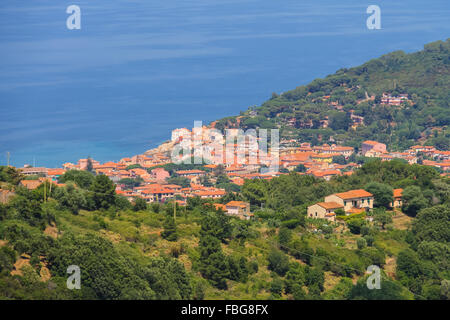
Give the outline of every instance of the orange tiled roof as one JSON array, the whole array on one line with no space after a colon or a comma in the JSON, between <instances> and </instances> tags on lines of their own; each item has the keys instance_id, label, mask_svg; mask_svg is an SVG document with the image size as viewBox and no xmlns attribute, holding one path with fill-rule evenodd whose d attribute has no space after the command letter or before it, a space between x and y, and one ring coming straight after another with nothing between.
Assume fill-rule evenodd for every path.
<instances>
[{"instance_id":1,"label":"orange tiled roof","mask_svg":"<svg viewBox=\"0 0 450 320\"><path fill-rule=\"evenodd\" d=\"M49 169L47 173L47 175L51 176L56 175L62 175L67 171L64 169Z\"/></svg>"},{"instance_id":2,"label":"orange tiled roof","mask_svg":"<svg viewBox=\"0 0 450 320\"><path fill-rule=\"evenodd\" d=\"M39 180L22 180L21 183L23 186L30 190L33 190L40 186L43 183Z\"/></svg>"},{"instance_id":3,"label":"orange tiled roof","mask_svg":"<svg viewBox=\"0 0 450 320\"><path fill-rule=\"evenodd\" d=\"M399 188L400 189L394 189L393 192L393 197L396 198L402 197L402 195L403 189Z\"/></svg>"},{"instance_id":4,"label":"orange tiled roof","mask_svg":"<svg viewBox=\"0 0 450 320\"><path fill-rule=\"evenodd\" d=\"M379 142L370 140L366 140L368 141L364 141L363 144L375 145L380 143Z\"/></svg>"},{"instance_id":5,"label":"orange tiled roof","mask_svg":"<svg viewBox=\"0 0 450 320\"><path fill-rule=\"evenodd\" d=\"M237 207L245 207L247 206L246 202L240 201L231 201L226 204L227 208L228 206Z\"/></svg>"},{"instance_id":6,"label":"orange tiled roof","mask_svg":"<svg viewBox=\"0 0 450 320\"><path fill-rule=\"evenodd\" d=\"M351 190L346 192L340 193L339 193L334 194L342 199L349 199L365 197L373 197L373 195L363 189L358 189L356 190Z\"/></svg>"},{"instance_id":7,"label":"orange tiled roof","mask_svg":"<svg viewBox=\"0 0 450 320\"><path fill-rule=\"evenodd\" d=\"M334 202L320 202L316 204L326 209L333 209L344 208L344 206L338 203Z\"/></svg>"}]
</instances>

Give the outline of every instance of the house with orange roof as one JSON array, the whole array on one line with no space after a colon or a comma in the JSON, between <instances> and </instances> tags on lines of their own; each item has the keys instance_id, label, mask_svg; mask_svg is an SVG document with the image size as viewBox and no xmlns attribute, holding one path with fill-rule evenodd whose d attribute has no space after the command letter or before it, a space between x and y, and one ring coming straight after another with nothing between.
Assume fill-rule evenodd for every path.
<instances>
[{"instance_id":1,"label":"house with orange roof","mask_svg":"<svg viewBox=\"0 0 450 320\"><path fill-rule=\"evenodd\" d=\"M139 192L144 198L147 202L164 202L174 197L174 191L171 189L164 187L164 185L152 185L152 187L148 188L145 189Z\"/></svg>"},{"instance_id":2,"label":"house with orange roof","mask_svg":"<svg viewBox=\"0 0 450 320\"><path fill-rule=\"evenodd\" d=\"M328 181L333 177L336 176L341 175L341 172L338 170L313 170L312 172L311 170L311 175L312 175L317 178L322 178Z\"/></svg>"},{"instance_id":3,"label":"house with orange roof","mask_svg":"<svg viewBox=\"0 0 450 320\"><path fill-rule=\"evenodd\" d=\"M315 204L308 207L307 212L307 216L311 218L315 218L326 219L333 222L335 221L336 217L335 210L340 209L344 210L344 205L336 202L320 202Z\"/></svg>"},{"instance_id":4,"label":"house with orange roof","mask_svg":"<svg viewBox=\"0 0 450 320\"><path fill-rule=\"evenodd\" d=\"M249 220L252 215L250 212L250 205L248 202L240 201L229 201L225 206L227 215L234 216L241 218L242 219Z\"/></svg>"},{"instance_id":5,"label":"house with orange roof","mask_svg":"<svg viewBox=\"0 0 450 320\"><path fill-rule=\"evenodd\" d=\"M376 157L384 153L387 153L386 145L382 143L376 141L368 140L367 140L362 143L361 151L364 156L369 157Z\"/></svg>"},{"instance_id":6,"label":"house with orange roof","mask_svg":"<svg viewBox=\"0 0 450 320\"><path fill-rule=\"evenodd\" d=\"M393 192L393 202L391 203L391 207L396 208L401 207L402 205L402 195L403 189L399 188L400 189L394 189Z\"/></svg>"},{"instance_id":7,"label":"house with orange roof","mask_svg":"<svg viewBox=\"0 0 450 320\"><path fill-rule=\"evenodd\" d=\"M344 206L344 210L347 212L354 208L359 208L372 209L374 200L373 194L370 193L362 189L358 189L356 190L352 190L345 192L333 194L325 197L325 202L335 202L340 204Z\"/></svg>"},{"instance_id":8,"label":"house with orange roof","mask_svg":"<svg viewBox=\"0 0 450 320\"><path fill-rule=\"evenodd\" d=\"M207 199L207 198L211 199L215 199L220 198L226 195L226 191L222 189L218 189L214 188L214 190L201 190L191 193L195 196L197 196L203 199Z\"/></svg>"},{"instance_id":9,"label":"house with orange roof","mask_svg":"<svg viewBox=\"0 0 450 320\"><path fill-rule=\"evenodd\" d=\"M33 190L39 187L42 183L42 181L38 180L22 180L19 185L20 185L28 189L29 190Z\"/></svg>"},{"instance_id":10,"label":"house with orange roof","mask_svg":"<svg viewBox=\"0 0 450 320\"><path fill-rule=\"evenodd\" d=\"M56 181L60 176L65 175L63 174L67 171L65 169L61 169L57 168L58 169L48 169L47 173L47 177L51 178L51 179Z\"/></svg>"}]
</instances>

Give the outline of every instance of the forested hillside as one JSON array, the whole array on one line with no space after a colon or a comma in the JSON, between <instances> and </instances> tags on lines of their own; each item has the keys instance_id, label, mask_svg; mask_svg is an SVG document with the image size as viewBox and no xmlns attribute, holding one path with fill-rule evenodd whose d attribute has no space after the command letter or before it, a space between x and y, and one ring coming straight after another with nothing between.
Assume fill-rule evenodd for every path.
<instances>
[{"instance_id":1,"label":"forested hillside","mask_svg":"<svg viewBox=\"0 0 450 320\"><path fill-rule=\"evenodd\" d=\"M363 140L371 139L387 144L393 151L402 150L419 143L431 144L442 150L449 150L450 133L448 127L450 120L449 104L450 100L450 38L446 41L438 41L425 45L423 50L415 53L407 54L402 51L393 52L354 68L339 70L334 74L322 79L316 79L309 84L281 94L273 93L272 98L258 107L249 109L237 117L229 117L217 121L215 127L221 129L234 127L249 128L281 128L281 137L297 139L315 144L332 140L338 143L358 147ZM408 96L408 100L398 106L381 103L383 93L398 96L403 94Z\"/></svg>"},{"instance_id":2,"label":"forested hillside","mask_svg":"<svg viewBox=\"0 0 450 320\"><path fill-rule=\"evenodd\" d=\"M449 299L450 182L433 168L417 165L409 165L401 161L382 162L375 160L367 163L351 176L343 176L327 181L294 173L270 180L247 180L239 193L231 193L216 202L223 203L242 199L250 202L256 218L248 221L228 216L214 209L212 200L190 198L187 206L174 208L173 203L147 205L143 200L132 203L115 194L112 182L102 174L97 176L85 171L72 172L60 178L66 182L66 186L43 184L32 192L20 186L21 175L12 168L2 167L0 171L1 188L14 190L16 194L8 203L0 205L0 298L5 299ZM306 208L329 194L352 188L364 188L375 194L375 209L367 214L354 214L334 222L306 217ZM381 290L367 290L365 270L370 264L382 267ZM81 268L81 290L70 290L66 288L67 267L75 264ZM404 205L392 211L388 205L392 200L392 188L404 188Z\"/></svg>"}]
</instances>

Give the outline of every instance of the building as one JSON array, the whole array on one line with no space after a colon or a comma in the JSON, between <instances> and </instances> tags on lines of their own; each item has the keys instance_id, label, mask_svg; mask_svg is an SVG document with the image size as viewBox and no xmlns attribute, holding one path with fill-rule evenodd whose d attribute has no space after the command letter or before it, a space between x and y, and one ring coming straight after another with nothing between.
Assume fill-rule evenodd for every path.
<instances>
[{"instance_id":1,"label":"building","mask_svg":"<svg viewBox=\"0 0 450 320\"><path fill-rule=\"evenodd\" d=\"M386 153L387 153L386 145L382 143L375 141L367 140L362 143L362 146L361 151L364 156L371 157L375 157L381 154Z\"/></svg>"},{"instance_id":2,"label":"building","mask_svg":"<svg viewBox=\"0 0 450 320\"><path fill-rule=\"evenodd\" d=\"M77 167L81 170L87 170L89 162L90 160L93 167L101 165L100 164L100 162L92 159L79 159Z\"/></svg>"},{"instance_id":3,"label":"building","mask_svg":"<svg viewBox=\"0 0 450 320\"><path fill-rule=\"evenodd\" d=\"M24 167L26 168L21 168L19 169L21 174L29 176L30 175L35 175L45 177L47 176L48 169L44 167Z\"/></svg>"},{"instance_id":4,"label":"building","mask_svg":"<svg viewBox=\"0 0 450 320\"><path fill-rule=\"evenodd\" d=\"M197 170L196 169L192 170L184 170L176 171L176 174L182 177L198 177L206 175L206 172L201 170Z\"/></svg>"},{"instance_id":5,"label":"building","mask_svg":"<svg viewBox=\"0 0 450 320\"><path fill-rule=\"evenodd\" d=\"M164 181L170 177L170 173L163 168L156 168L152 170L150 174L152 179L154 179L157 181Z\"/></svg>"},{"instance_id":6,"label":"building","mask_svg":"<svg viewBox=\"0 0 450 320\"><path fill-rule=\"evenodd\" d=\"M355 210L352 209L359 209L363 208L366 210L373 208L373 204L374 198L372 194L362 189L355 190L351 190L346 192L333 194L325 197L325 202L335 202L344 206L345 212L350 212Z\"/></svg>"},{"instance_id":7,"label":"building","mask_svg":"<svg viewBox=\"0 0 450 320\"><path fill-rule=\"evenodd\" d=\"M336 216L335 211L338 209L344 209L344 205L341 204L336 202L320 202L308 207L307 212L307 216L311 218L317 218L326 219L330 221L334 222Z\"/></svg>"},{"instance_id":8,"label":"building","mask_svg":"<svg viewBox=\"0 0 450 320\"><path fill-rule=\"evenodd\" d=\"M39 187L42 183L42 181L38 180L22 180L20 183L20 185L30 190L33 190Z\"/></svg>"},{"instance_id":9,"label":"building","mask_svg":"<svg viewBox=\"0 0 450 320\"><path fill-rule=\"evenodd\" d=\"M393 192L393 202L391 203L391 207L396 208L401 207L402 205L402 195L403 189L394 189Z\"/></svg>"},{"instance_id":10,"label":"building","mask_svg":"<svg viewBox=\"0 0 450 320\"><path fill-rule=\"evenodd\" d=\"M174 142L178 141L179 139L185 137L190 139L191 131L186 128L179 128L173 130L171 136L171 141Z\"/></svg>"},{"instance_id":11,"label":"building","mask_svg":"<svg viewBox=\"0 0 450 320\"><path fill-rule=\"evenodd\" d=\"M246 202L240 201L229 201L225 206L226 212L228 215L235 216L239 217L239 218L248 220L251 216L250 209L250 204Z\"/></svg>"}]
</instances>

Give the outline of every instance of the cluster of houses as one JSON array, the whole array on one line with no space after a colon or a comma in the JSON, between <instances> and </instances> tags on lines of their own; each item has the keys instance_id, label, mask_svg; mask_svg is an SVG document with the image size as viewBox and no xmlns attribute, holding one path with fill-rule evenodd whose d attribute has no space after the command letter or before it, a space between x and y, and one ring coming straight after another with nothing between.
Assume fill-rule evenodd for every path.
<instances>
[{"instance_id":1,"label":"cluster of houses","mask_svg":"<svg viewBox=\"0 0 450 320\"><path fill-rule=\"evenodd\" d=\"M279 150L265 150L255 149L251 141L246 140L239 146L235 142L231 151L232 161L223 161L230 155L223 138L211 134L206 126L189 130L185 128L172 130L171 140L157 148L138 155L115 162L110 161L103 164L93 159L81 159L75 164L66 162L61 168L29 167L19 168L23 175L37 177L21 181L22 185L30 189L34 189L47 180L57 184L59 177L69 170L90 170L109 177L116 185L116 192L132 201L138 197L145 199L148 203L159 202L176 201L182 205L186 204L188 198L197 197L204 199L219 199L226 195L226 190L208 185L204 185L204 181L215 182L216 177L213 173L218 166L232 183L242 187L246 179L262 179L269 180L295 170L299 175L308 175L327 180L339 175L351 175L359 165L355 163L335 163L335 156L347 159L355 153L355 148L333 144L326 144L314 146L308 143L300 143L294 139L282 142ZM388 152L386 145L377 141L367 140L362 143L359 154L368 157L377 157L384 161L400 158L412 163L417 163L420 154L431 160L423 160L422 164L441 168L444 175L448 175L450 166L450 151L441 151L431 146L414 146L403 152ZM308 209L308 216L335 220L335 210L342 209L348 214L372 208L373 204L373 196L365 190L354 190L327 196L324 202L315 204ZM190 150L187 154L180 153L178 160L195 157L199 147L203 156L209 155L209 164L190 170L167 171L163 165L173 163L173 151L177 148ZM251 215L247 204L233 202L218 206L225 212L246 218ZM175 176L188 179L189 185L184 187L169 183L169 179ZM401 205L401 197L396 190L394 194L394 207ZM124 183L124 179L132 179L139 182L137 186ZM237 129L230 129L229 133L234 138L241 132ZM0 189L0 200L6 199L7 193ZM270 170L275 158L278 170ZM386 95L389 103L398 103L390 98ZM249 161L250 155L257 161Z\"/></svg>"}]
</instances>

